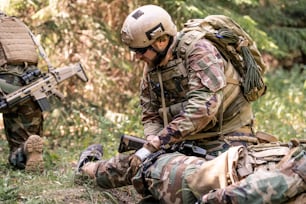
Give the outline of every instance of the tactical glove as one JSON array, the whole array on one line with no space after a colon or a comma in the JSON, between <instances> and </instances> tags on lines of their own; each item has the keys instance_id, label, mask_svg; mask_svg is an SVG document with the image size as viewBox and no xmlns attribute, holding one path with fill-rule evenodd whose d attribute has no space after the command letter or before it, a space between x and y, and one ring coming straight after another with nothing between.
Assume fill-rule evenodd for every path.
<instances>
[{"instance_id":1,"label":"tactical glove","mask_svg":"<svg viewBox=\"0 0 306 204\"><path fill-rule=\"evenodd\" d=\"M149 155L158 150L150 143L145 143L143 147L136 151L130 158L130 166L132 173L133 176L136 175L137 172L139 168L142 163Z\"/></svg>"}]
</instances>

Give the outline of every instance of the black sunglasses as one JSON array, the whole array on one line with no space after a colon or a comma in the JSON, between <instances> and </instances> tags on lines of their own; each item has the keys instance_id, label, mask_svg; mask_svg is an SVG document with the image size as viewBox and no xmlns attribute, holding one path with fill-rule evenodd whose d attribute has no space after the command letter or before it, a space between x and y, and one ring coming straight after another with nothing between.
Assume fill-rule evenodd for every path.
<instances>
[{"instance_id":1,"label":"black sunglasses","mask_svg":"<svg viewBox=\"0 0 306 204\"><path fill-rule=\"evenodd\" d=\"M135 48L129 47L129 49L133 52L137 53L138 54L143 54L150 48L152 47L150 46L143 48Z\"/></svg>"}]
</instances>

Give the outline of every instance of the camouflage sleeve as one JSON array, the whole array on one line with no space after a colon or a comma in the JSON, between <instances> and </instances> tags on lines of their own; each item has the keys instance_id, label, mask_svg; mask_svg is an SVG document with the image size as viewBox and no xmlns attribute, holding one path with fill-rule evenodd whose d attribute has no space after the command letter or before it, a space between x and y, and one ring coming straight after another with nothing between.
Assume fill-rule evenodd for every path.
<instances>
[{"instance_id":1,"label":"camouflage sleeve","mask_svg":"<svg viewBox=\"0 0 306 204\"><path fill-rule=\"evenodd\" d=\"M142 110L142 123L144 127L144 134L146 137L150 135L157 135L163 128L163 121L158 112L158 110L160 106L159 102L150 95L150 89L147 78L145 77L147 73L145 73L147 68L145 68L144 72L144 76L141 83L140 98L140 103Z\"/></svg>"},{"instance_id":2,"label":"camouflage sleeve","mask_svg":"<svg viewBox=\"0 0 306 204\"><path fill-rule=\"evenodd\" d=\"M204 129L212 120L216 120L216 115L223 99L222 90L226 84L226 79L224 73L224 66L222 57L215 47L207 40L201 40L195 44L193 51L190 52L187 63L189 79L188 85L190 90L187 95L188 101L184 111L167 125L158 135L162 144L174 143L189 135L194 134Z\"/></svg>"}]
</instances>

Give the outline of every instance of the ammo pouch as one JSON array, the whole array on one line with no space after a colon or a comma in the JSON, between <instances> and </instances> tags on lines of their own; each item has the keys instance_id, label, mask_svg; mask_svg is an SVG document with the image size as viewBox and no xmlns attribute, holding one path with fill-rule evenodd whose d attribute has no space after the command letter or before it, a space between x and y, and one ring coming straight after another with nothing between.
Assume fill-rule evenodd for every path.
<instances>
[{"instance_id":1,"label":"ammo pouch","mask_svg":"<svg viewBox=\"0 0 306 204\"><path fill-rule=\"evenodd\" d=\"M252 145L248 147L248 153L249 161L252 165L254 167L254 171L256 171L260 169L268 170L272 170L276 168L277 163L281 161L281 159L289 153L290 149L288 145L287 144L273 143L265 143L257 145Z\"/></svg>"}]
</instances>

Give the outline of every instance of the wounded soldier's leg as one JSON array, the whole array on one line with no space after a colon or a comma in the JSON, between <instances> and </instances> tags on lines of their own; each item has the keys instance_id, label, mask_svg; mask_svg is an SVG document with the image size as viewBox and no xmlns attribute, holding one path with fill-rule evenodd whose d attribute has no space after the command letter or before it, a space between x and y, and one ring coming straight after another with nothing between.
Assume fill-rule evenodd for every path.
<instances>
[{"instance_id":1,"label":"wounded soldier's leg","mask_svg":"<svg viewBox=\"0 0 306 204\"><path fill-rule=\"evenodd\" d=\"M131 167L130 169L129 160L130 155L121 154L119 154L109 160L105 161L100 161L98 166L97 167L95 175L96 180L98 185L103 188L115 188L123 186L131 185L132 184L131 179L133 177Z\"/></svg>"},{"instance_id":2,"label":"wounded soldier's leg","mask_svg":"<svg viewBox=\"0 0 306 204\"><path fill-rule=\"evenodd\" d=\"M304 150L297 155L291 154L292 157L282 161L280 167L274 171L270 171L260 170L237 183L233 184L222 189L215 190L207 194L202 197L200 203L249 203L247 204L256 203L277 203L277 204L286 202L306 192L306 154Z\"/></svg>"},{"instance_id":3,"label":"wounded soldier's leg","mask_svg":"<svg viewBox=\"0 0 306 204\"><path fill-rule=\"evenodd\" d=\"M192 156L187 156L176 152L160 155L156 161L152 163L146 160L136 175L132 180L133 181L133 185L137 191L139 193L144 196L148 195L152 195L155 199L160 201L160 203L194 203L198 200L189 187L185 177L195 172L198 167L207 160L201 158ZM149 164L148 166L145 164Z\"/></svg>"},{"instance_id":4,"label":"wounded soldier's leg","mask_svg":"<svg viewBox=\"0 0 306 204\"><path fill-rule=\"evenodd\" d=\"M92 144L81 153L77 167L77 176L87 176L91 178L91 179L95 179L98 185L103 188L114 188L129 185L131 185L131 170L129 167L129 155L120 154L108 160L102 160L103 153L103 149L101 145L97 144Z\"/></svg>"}]
</instances>

